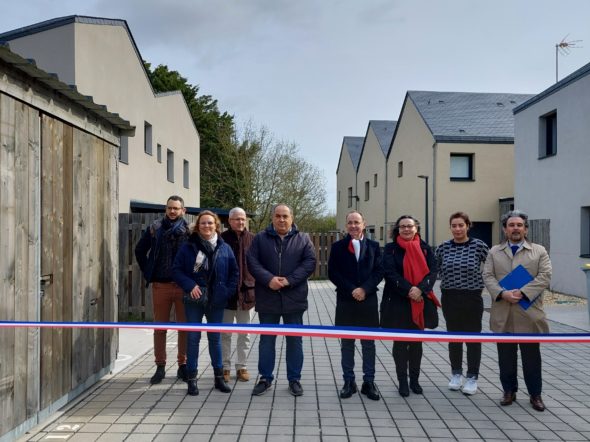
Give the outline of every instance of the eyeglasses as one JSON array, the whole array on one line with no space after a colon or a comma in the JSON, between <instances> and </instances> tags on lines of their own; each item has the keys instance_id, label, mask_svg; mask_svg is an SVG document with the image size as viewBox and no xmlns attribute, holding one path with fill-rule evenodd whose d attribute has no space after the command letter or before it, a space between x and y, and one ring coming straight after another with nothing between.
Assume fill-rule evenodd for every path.
<instances>
[{"instance_id":1,"label":"eyeglasses","mask_svg":"<svg viewBox=\"0 0 590 442\"><path fill-rule=\"evenodd\" d=\"M415 225L401 225L397 227L401 230L408 229L412 229L416 227Z\"/></svg>"}]
</instances>

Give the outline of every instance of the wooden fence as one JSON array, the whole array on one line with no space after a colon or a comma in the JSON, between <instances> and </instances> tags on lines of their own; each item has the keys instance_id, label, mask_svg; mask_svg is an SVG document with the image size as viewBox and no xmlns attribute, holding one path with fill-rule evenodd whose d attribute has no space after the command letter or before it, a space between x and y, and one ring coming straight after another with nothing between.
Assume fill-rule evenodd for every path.
<instances>
[{"instance_id":1,"label":"wooden fence","mask_svg":"<svg viewBox=\"0 0 590 442\"><path fill-rule=\"evenodd\" d=\"M119 213L119 320L124 321L149 321L153 320L152 301L152 293L151 286L147 287L135 258L134 250L144 230L156 219L163 216L163 214L145 213L135 213L131 214ZM316 250L317 265L312 278L317 279L327 278L327 266L332 243L339 239L339 233L311 233L310 237ZM185 219L191 224L197 218L193 215L185 215Z\"/></svg>"}]
</instances>

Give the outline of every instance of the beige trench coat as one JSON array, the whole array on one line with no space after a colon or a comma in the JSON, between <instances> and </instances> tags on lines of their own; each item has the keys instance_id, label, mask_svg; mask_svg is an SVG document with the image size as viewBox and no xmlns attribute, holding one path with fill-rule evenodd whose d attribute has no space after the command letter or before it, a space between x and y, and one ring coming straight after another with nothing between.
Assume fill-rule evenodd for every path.
<instances>
[{"instance_id":1,"label":"beige trench coat","mask_svg":"<svg viewBox=\"0 0 590 442\"><path fill-rule=\"evenodd\" d=\"M549 333L549 328L543 308L543 301L542 296L543 290L549 287L552 269L550 260L547 252L543 246L526 241L514 257L507 242L495 246L490 250L483 269L483 277L484 283L492 298L492 306L490 316L490 328L493 332L514 333ZM520 289L533 303L526 311L517 303L513 304L501 299L497 300L502 288L498 282L520 264L524 266L535 279Z\"/></svg>"}]
</instances>

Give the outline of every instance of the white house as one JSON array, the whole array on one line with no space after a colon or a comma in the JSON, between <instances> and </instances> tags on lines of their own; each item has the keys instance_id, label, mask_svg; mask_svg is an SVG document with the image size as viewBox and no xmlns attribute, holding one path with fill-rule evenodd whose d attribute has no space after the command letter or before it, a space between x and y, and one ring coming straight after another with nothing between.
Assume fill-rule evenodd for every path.
<instances>
[{"instance_id":1,"label":"white house","mask_svg":"<svg viewBox=\"0 0 590 442\"><path fill-rule=\"evenodd\" d=\"M199 157L200 140L186 104L180 92L156 94L152 87L143 64L143 60L129 28L125 20L100 18L73 15L46 21L0 34L0 41L9 41L11 50L26 58L34 59L37 65L47 72L56 73L62 82L75 86L80 93L90 96L97 102L105 104L111 112L116 112L137 128L135 137L121 139L119 170L119 212L128 213L134 203L164 204L169 195L180 194L188 206L200 206Z\"/></svg>"},{"instance_id":2,"label":"white house","mask_svg":"<svg viewBox=\"0 0 590 442\"><path fill-rule=\"evenodd\" d=\"M345 222L344 217L349 211L358 209L357 180L357 172L364 139L363 137L357 137L345 136L342 143L339 160L337 168L337 228L342 231L345 230Z\"/></svg>"},{"instance_id":3,"label":"white house","mask_svg":"<svg viewBox=\"0 0 590 442\"><path fill-rule=\"evenodd\" d=\"M567 77L515 108L515 207L528 213L533 223L544 224L549 231L548 242L553 267L552 290L586 298L586 277L580 269L582 265L590 263L590 108L590 63Z\"/></svg>"}]
</instances>

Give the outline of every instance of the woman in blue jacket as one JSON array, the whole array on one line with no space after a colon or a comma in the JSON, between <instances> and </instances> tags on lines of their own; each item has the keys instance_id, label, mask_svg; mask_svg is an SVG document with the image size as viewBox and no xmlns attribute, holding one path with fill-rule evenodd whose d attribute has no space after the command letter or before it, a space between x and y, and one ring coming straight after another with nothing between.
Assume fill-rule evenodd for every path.
<instances>
[{"instance_id":1,"label":"woman in blue jacket","mask_svg":"<svg viewBox=\"0 0 590 442\"><path fill-rule=\"evenodd\" d=\"M224 310L228 300L236 290L239 272L233 251L220 237L221 223L217 215L210 211L203 211L198 216L191 235L181 248L176 256L173 267L173 280L185 291L184 302L187 321L191 323L201 323L204 315L209 323L222 323ZM232 390L223 379L222 351L220 333L216 332L207 332L211 362L214 369L215 388L228 394ZM188 395L199 395L196 377L201 331L188 332L187 356L188 386Z\"/></svg>"}]
</instances>

